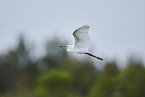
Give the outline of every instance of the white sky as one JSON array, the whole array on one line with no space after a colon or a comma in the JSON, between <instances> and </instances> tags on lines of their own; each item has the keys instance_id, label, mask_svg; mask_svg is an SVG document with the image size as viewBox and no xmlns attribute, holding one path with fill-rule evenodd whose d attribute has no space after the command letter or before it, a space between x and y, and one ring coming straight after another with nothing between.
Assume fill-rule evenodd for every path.
<instances>
[{"instance_id":1,"label":"white sky","mask_svg":"<svg viewBox=\"0 0 145 97\"><path fill-rule=\"evenodd\" d=\"M0 53L4 52L17 44L18 36L20 33L24 33L25 36L30 43L34 43L37 45L37 49L38 55L43 51L45 41L51 39L55 36L62 37L62 39L67 40L72 44L73 42L72 32L77 28L85 24L92 26L89 32L91 37L91 50L94 54L102 56L109 60L116 59L120 61L125 61L128 56L133 53L140 58L145 62L145 4L145 0L0 0Z\"/></svg>"}]
</instances>

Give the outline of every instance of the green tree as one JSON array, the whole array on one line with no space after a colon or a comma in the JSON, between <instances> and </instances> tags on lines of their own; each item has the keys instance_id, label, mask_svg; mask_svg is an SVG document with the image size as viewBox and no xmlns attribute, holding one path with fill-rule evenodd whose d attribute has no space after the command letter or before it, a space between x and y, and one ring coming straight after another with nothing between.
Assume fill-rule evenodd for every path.
<instances>
[{"instance_id":1,"label":"green tree","mask_svg":"<svg viewBox=\"0 0 145 97\"><path fill-rule=\"evenodd\" d=\"M106 63L106 64L102 72L101 72L100 76L97 77L92 88L90 93L88 97L113 97L115 89L116 89L117 81L117 76L119 72L119 70L116 63L114 62L108 62L110 63Z\"/></svg>"},{"instance_id":2,"label":"green tree","mask_svg":"<svg viewBox=\"0 0 145 97\"><path fill-rule=\"evenodd\" d=\"M74 78L73 77L70 73L66 71L55 70L52 70L48 71L41 76L38 81L38 86L36 90L36 95L39 97L68 97L69 93L71 93L71 86L73 82Z\"/></svg>"},{"instance_id":3,"label":"green tree","mask_svg":"<svg viewBox=\"0 0 145 97\"><path fill-rule=\"evenodd\" d=\"M3 93L10 92L8 93L13 93L17 91L24 90L27 86L27 89L32 87L33 86L34 86L34 81L36 78L38 70L37 65L31 61L31 59L29 55L29 52L28 47L25 43L23 36L20 36L18 43L18 46L16 48L9 51L7 53L0 56L0 85L1 85L0 89L2 89ZM32 81L33 83L31 83Z\"/></svg>"},{"instance_id":4,"label":"green tree","mask_svg":"<svg viewBox=\"0 0 145 97\"><path fill-rule=\"evenodd\" d=\"M118 78L118 87L116 88L116 92L114 97L145 97L145 91L144 93L145 87L145 68L139 63L138 65L134 63L132 64L134 65L129 64L129 66L124 69L126 70L123 70L120 74Z\"/></svg>"},{"instance_id":5,"label":"green tree","mask_svg":"<svg viewBox=\"0 0 145 97\"><path fill-rule=\"evenodd\" d=\"M60 67L61 70L66 70L72 73L70 74L73 74L74 78L74 83L72 89L73 87L73 94L84 96L88 94L89 93L92 86L94 82L94 78L97 76L98 72L98 71L94 65L89 59L85 59L81 61L76 59L70 58L65 59L61 64Z\"/></svg>"}]
</instances>

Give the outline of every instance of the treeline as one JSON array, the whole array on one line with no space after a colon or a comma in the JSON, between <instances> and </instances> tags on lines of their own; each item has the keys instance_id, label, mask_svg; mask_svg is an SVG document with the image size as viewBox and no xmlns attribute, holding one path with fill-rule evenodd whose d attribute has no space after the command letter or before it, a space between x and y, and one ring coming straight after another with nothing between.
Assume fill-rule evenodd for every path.
<instances>
[{"instance_id":1,"label":"treeline","mask_svg":"<svg viewBox=\"0 0 145 97\"><path fill-rule=\"evenodd\" d=\"M141 62L133 60L128 60L128 63L124 69L119 69L117 63L114 61L105 63L105 67L101 70L98 70L93 62L91 62L87 57L83 60L78 60L69 56L64 49L60 49L58 45L62 44L60 40L55 39L46 43L46 55L38 59L33 59L31 53L32 49L26 45L26 43L22 37L20 37L18 46L14 49L10 50L6 53L0 55L0 97L145 97L145 68L143 63Z\"/></svg>"}]
</instances>

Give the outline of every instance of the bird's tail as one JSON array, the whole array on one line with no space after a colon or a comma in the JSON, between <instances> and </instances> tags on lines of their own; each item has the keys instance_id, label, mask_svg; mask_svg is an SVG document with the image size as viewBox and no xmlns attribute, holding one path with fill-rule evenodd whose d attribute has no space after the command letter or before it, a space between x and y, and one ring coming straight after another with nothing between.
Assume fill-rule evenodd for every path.
<instances>
[{"instance_id":1,"label":"bird's tail","mask_svg":"<svg viewBox=\"0 0 145 97\"><path fill-rule=\"evenodd\" d=\"M100 59L98 60L103 60L103 58L99 57L87 52L83 53L86 54L95 58Z\"/></svg>"}]
</instances>

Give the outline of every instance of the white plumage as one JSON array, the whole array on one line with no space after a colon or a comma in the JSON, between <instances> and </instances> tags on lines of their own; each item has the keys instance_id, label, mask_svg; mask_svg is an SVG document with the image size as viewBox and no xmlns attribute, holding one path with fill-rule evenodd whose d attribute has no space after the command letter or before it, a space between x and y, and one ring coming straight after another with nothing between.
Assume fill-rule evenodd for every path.
<instances>
[{"instance_id":1,"label":"white plumage","mask_svg":"<svg viewBox=\"0 0 145 97\"><path fill-rule=\"evenodd\" d=\"M75 39L75 47L81 49L79 48L84 48L88 49L90 46L90 42L89 38L88 31L90 27L91 26L85 25L79 28L73 32L73 35Z\"/></svg>"},{"instance_id":2,"label":"white plumage","mask_svg":"<svg viewBox=\"0 0 145 97\"><path fill-rule=\"evenodd\" d=\"M88 52L88 50L90 46L90 41L88 31L90 27L91 26L85 25L77 29L73 32L73 35L75 39L75 45L71 45L61 46L59 47L63 47L67 49L67 52L74 53L82 54L86 54L90 56L94 57L100 60L104 60L103 59L92 54Z\"/></svg>"}]
</instances>

